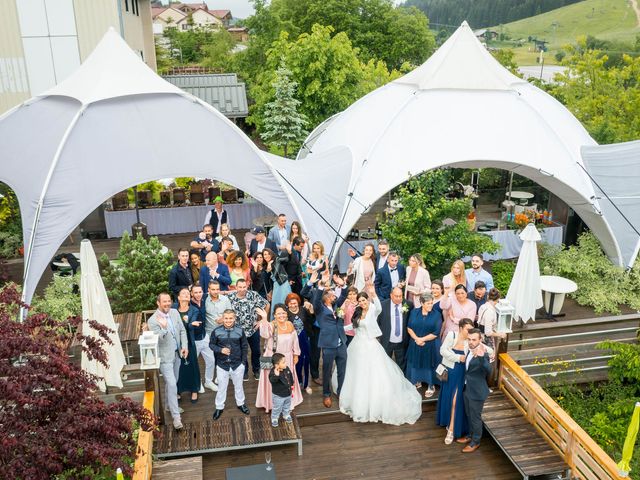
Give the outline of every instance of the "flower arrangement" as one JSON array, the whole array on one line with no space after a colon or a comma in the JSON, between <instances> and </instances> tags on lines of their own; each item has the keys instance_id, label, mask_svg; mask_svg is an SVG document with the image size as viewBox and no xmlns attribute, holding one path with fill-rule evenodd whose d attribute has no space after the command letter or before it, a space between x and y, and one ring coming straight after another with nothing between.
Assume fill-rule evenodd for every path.
<instances>
[{"instance_id":1,"label":"flower arrangement","mask_svg":"<svg viewBox=\"0 0 640 480\"><path fill-rule=\"evenodd\" d=\"M401 309L403 313L407 313L409 310L409 308L407 304L403 304Z\"/></svg>"},{"instance_id":2,"label":"flower arrangement","mask_svg":"<svg viewBox=\"0 0 640 480\"><path fill-rule=\"evenodd\" d=\"M518 228L522 229L526 227L530 221L530 220L529 216L524 213L519 213L515 215L514 222Z\"/></svg>"},{"instance_id":3,"label":"flower arrangement","mask_svg":"<svg viewBox=\"0 0 640 480\"><path fill-rule=\"evenodd\" d=\"M344 309L342 308L338 308L336 311L336 316L339 318L343 319L345 314Z\"/></svg>"}]
</instances>

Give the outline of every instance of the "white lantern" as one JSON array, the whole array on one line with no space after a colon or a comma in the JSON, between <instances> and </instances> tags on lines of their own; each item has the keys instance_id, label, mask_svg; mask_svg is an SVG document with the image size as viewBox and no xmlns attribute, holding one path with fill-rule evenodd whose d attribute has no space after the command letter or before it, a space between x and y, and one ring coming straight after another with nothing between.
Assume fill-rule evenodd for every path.
<instances>
[{"instance_id":1,"label":"white lantern","mask_svg":"<svg viewBox=\"0 0 640 480\"><path fill-rule=\"evenodd\" d=\"M500 299L496 305L497 321L497 326L496 331L499 333L512 333L512 323L515 311L515 307L506 299Z\"/></svg>"},{"instance_id":2,"label":"white lantern","mask_svg":"<svg viewBox=\"0 0 640 480\"><path fill-rule=\"evenodd\" d=\"M160 365L160 359L158 349L159 336L150 331L145 331L139 338L138 343L140 348L141 370L158 369Z\"/></svg>"}]
</instances>

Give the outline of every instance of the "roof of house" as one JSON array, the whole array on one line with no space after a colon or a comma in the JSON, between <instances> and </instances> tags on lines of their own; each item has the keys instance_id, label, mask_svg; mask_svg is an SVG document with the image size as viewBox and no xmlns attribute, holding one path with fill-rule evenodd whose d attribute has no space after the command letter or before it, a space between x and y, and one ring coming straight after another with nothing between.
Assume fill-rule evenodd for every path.
<instances>
[{"instance_id":1,"label":"roof of house","mask_svg":"<svg viewBox=\"0 0 640 480\"><path fill-rule=\"evenodd\" d=\"M229 10L220 9L216 10L208 10L210 11L208 12L221 19L227 16L231 16L231 11Z\"/></svg>"},{"instance_id":2,"label":"roof of house","mask_svg":"<svg viewBox=\"0 0 640 480\"><path fill-rule=\"evenodd\" d=\"M169 8L167 7L152 7L151 10L152 14L152 18L154 18L159 15L163 12Z\"/></svg>"},{"instance_id":3,"label":"roof of house","mask_svg":"<svg viewBox=\"0 0 640 480\"><path fill-rule=\"evenodd\" d=\"M220 20L217 16L213 15L211 11L206 10L203 8L199 8L189 13L191 14L191 19L193 15L193 14L197 12L197 11L201 11L210 16L211 17L215 18L216 20ZM175 23L180 23L190 18L188 15L187 15L182 18Z\"/></svg>"},{"instance_id":4,"label":"roof of house","mask_svg":"<svg viewBox=\"0 0 640 480\"><path fill-rule=\"evenodd\" d=\"M229 74L176 75L171 75L163 76L164 79L185 91L199 98L212 106L229 118L236 118L248 116L248 105L246 93L246 88L244 83L238 83L237 75L234 73Z\"/></svg>"}]
</instances>

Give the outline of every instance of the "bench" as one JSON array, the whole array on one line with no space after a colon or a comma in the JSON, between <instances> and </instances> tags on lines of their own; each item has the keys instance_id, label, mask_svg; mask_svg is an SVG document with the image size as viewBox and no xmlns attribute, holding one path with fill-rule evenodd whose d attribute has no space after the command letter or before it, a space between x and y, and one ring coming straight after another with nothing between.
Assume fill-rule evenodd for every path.
<instances>
[{"instance_id":1,"label":"bench","mask_svg":"<svg viewBox=\"0 0 640 480\"><path fill-rule=\"evenodd\" d=\"M542 476L555 479L569 478L570 469L563 459L548 443L509 398L501 392L494 392L486 400L482 418L485 428L522 476L526 480L532 477Z\"/></svg>"}]
</instances>

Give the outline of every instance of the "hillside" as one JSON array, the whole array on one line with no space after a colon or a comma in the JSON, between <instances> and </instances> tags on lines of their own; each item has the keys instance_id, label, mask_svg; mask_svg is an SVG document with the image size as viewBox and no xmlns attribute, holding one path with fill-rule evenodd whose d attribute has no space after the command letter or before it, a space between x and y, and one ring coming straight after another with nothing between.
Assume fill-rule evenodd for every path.
<instances>
[{"instance_id":1,"label":"hillside","mask_svg":"<svg viewBox=\"0 0 640 480\"><path fill-rule=\"evenodd\" d=\"M614 40L634 43L636 35L640 35L640 12L636 12L637 0L584 0L584 1L521 20L494 27L491 29L508 36L513 40L524 39L525 43L522 47L513 48L515 44L507 42L496 42L495 46L512 47L516 53L516 61L521 65L535 64L537 55L533 50L532 43L525 42L530 37L548 41L549 52L545 57L545 63L555 63L553 56L564 44L575 43L577 37L584 35L591 35L604 40Z\"/></svg>"},{"instance_id":2,"label":"hillside","mask_svg":"<svg viewBox=\"0 0 640 480\"><path fill-rule=\"evenodd\" d=\"M505 23L529 17L584 0L405 0L404 6L415 6L424 12L430 20L431 24L437 27L456 26L465 20L474 28L486 27L491 25Z\"/></svg>"}]
</instances>

